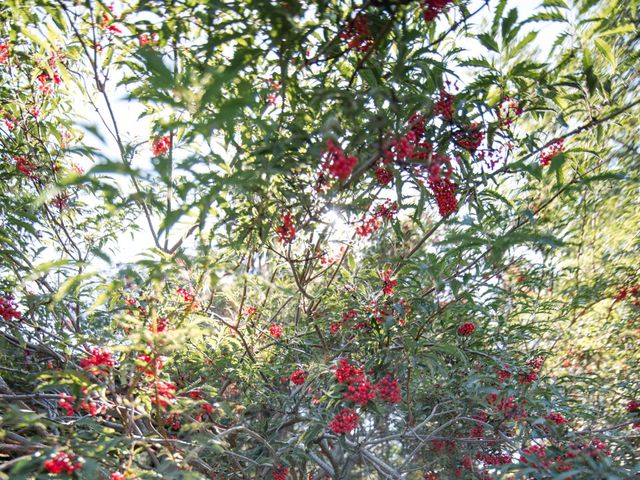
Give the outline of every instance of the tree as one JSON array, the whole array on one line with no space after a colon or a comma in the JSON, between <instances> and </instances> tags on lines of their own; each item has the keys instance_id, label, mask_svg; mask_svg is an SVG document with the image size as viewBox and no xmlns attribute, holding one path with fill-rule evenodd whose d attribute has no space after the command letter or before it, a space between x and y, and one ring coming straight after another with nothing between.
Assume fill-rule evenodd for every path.
<instances>
[{"instance_id":1,"label":"tree","mask_svg":"<svg viewBox=\"0 0 640 480\"><path fill-rule=\"evenodd\" d=\"M0 202L0 335L1 475L6 478L198 479L202 478L417 479L453 478L604 479L635 478L640 472L638 429L640 425L638 229L638 133L638 1L546 0L535 9L503 0L272 1L132 0L110 6L100 1L10 0L0 8L1 189Z\"/></svg>"}]
</instances>

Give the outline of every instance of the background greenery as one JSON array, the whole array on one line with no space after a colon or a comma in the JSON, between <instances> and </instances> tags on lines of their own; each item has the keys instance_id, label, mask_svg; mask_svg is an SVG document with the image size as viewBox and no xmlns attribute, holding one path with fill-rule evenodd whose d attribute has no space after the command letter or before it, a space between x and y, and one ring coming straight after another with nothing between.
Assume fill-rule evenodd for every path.
<instances>
[{"instance_id":1,"label":"background greenery","mask_svg":"<svg viewBox=\"0 0 640 480\"><path fill-rule=\"evenodd\" d=\"M431 22L426 21L422 1L133 1L110 6L98 1L9 0L0 7L0 179L0 286L7 305L12 294L22 318L0 317L0 474L11 479L50 478L43 463L61 450L84 460L83 467L61 478L275 478L285 467L290 478L500 478L609 479L638 478L639 415L627 402L640 399L638 273L639 180L638 1L546 0L533 10L499 0L453 2ZM375 176L390 142L406 135L415 112L424 114L426 137L437 153L451 157L458 210L443 219L419 158L387 163L393 179L384 187ZM361 407L346 399L333 371L341 358L363 368L374 383L389 375L399 381L402 402L392 405L378 398ZM328 139L359 160L344 180L329 176L323 164ZM386 199L398 204L398 213L365 238L355 232ZM341 35L359 14L367 16L369 49L352 48ZM327 427L340 409L356 409L360 426L345 436ZM460 147L456 132L478 122L486 140L473 154ZM115 364L101 373L85 367L94 346L111 351ZM506 97L523 109L507 127L495 113ZM436 113L442 90L455 94L452 123ZM277 231L288 212L297 231L292 243L279 242ZM174 384L176 399L159 403L155 380ZM544 167L540 157L560 138L565 148ZM382 294L384 270L397 282L392 296ZM165 136L171 143L165 154L153 155L153 144ZM165 363L147 371L140 352ZM288 380L296 369L307 372L302 386ZM352 309L357 313L335 332L330 328ZM73 395L71 413L62 406L60 394ZM520 414L498 405L512 396ZM505 465L490 465L487 456L511 458ZM557 426L546 415L561 413L568 422ZM470 336L457 333L467 321L476 327ZM94 416L80 403L84 400L99 408ZM543 356L539 372L529 362ZM323 171L327 190L317 188ZM545 447L543 459L532 446Z\"/></svg>"}]
</instances>

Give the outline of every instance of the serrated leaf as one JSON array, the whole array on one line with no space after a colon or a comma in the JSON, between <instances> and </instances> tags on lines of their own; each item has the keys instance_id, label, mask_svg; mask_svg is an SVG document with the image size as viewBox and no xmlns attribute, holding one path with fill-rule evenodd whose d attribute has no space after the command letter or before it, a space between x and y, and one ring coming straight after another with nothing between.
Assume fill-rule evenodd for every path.
<instances>
[{"instance_id":1,"label":"serrated leaf","mask_svg":"<svg viewBox=\"0 0 640 480\"><path fill-rule=\"evenodd\" d=\"M613 29L607 30L599 34L600 37L629 33L635 32L637 29L636 25L631 24L627 24L615 28Z\"/></svg>"},{"instance_id":2,"label":"serrated leaf","mask_svg":"<svg viewBox=\"0 0 640 480\"><path fill-rule=\"evenodd\" d=\"M488 49L495 52L499 52L499 45L490 33L484 33L477 36L478 39L483 46Z\"/></svg>"},{"instance_id":3,"label":"serrated leaf","mask_svg":"<svg viewBox=\"0 0 640 480\"><path fill-rule=\"evenodd\" d=\"M600 52L604 55L614 69L616 68L617 62L615 55L610 45L606 41L601 38L596 38L595 41L596 46Z\"/></svg>"}]
</instances>

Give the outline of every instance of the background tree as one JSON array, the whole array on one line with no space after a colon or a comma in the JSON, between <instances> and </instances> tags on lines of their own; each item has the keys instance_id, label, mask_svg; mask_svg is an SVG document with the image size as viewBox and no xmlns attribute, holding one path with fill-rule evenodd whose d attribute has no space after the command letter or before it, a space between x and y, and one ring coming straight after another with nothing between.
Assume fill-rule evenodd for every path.
<instances>
[{"instance_id":1,"label":"background tree","mask_svg":"<svg viewBox=\"0 0 640 480\"><path fill-rule=\"evenodd\" d=\"M2 429L0 474L7 478L171 478L611 479L634 478L640 473L638 429L640 423L638 229L638 1L546 0L534 9L502 0L469 1L129 1L112 5L97 1L8 0L0 9L0 98L2 102L0 185L0 401Z\"/></svg>"}]
</instances>

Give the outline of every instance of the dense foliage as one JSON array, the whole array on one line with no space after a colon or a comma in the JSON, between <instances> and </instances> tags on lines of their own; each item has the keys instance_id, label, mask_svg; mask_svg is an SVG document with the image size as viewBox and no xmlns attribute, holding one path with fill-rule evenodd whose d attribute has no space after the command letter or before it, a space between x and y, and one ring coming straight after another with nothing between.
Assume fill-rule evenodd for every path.
<instances>
[{"instance_id":1,"label":"dense foliage","mask_svg":"<svg viewBox=\"0 0 640 480\"><path fill-rule=\"evenodd\" d=\"M545 0L538 5L504 0L128 0L112 5L96 0L5 0L0 13L0 478L210 479L620 479L640 476L640 262L639 0Z\"/></svg>"}]
</instances>

